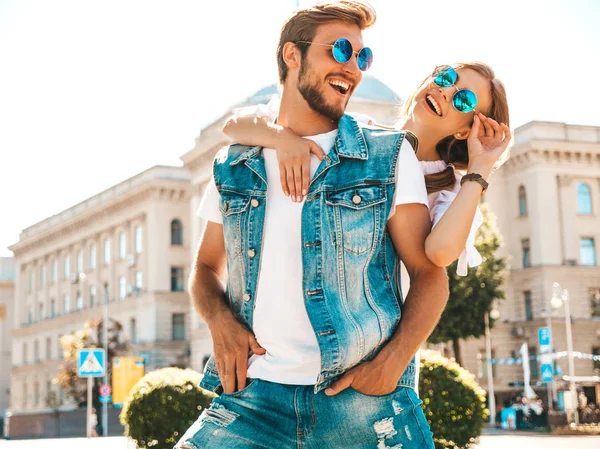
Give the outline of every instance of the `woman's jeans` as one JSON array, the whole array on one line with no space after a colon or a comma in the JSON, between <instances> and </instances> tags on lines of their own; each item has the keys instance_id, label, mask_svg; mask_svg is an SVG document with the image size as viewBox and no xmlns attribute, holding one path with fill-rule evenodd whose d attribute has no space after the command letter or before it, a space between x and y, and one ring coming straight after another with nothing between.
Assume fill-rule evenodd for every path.
<instances>
[{"instance_id":1,"label":"woman's jeans","mask_svg":"<svg viewBox=\"0 0 600 449\"><path fill-rule=\"evenodd\" d=\"M278 384L252 378L244 389L228 395L224 394L214 399L212 404L186 432L174 449L240 449L244 448L289 449L369 448L374 449L434 449L432 433L424 415L420 400L413 389L399 386L393 393L383 396L368 396L349 388L335 396L325 396L324 391L314 394L314 386L299 386Z\"/></svg>"}]
</instances>

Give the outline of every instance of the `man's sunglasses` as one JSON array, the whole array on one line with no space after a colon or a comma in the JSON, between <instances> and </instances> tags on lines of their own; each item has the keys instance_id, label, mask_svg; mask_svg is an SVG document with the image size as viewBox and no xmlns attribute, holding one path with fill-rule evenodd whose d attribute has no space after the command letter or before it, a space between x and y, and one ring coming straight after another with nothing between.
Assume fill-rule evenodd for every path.
<instances>
[{"instance_id":1,"label":"man's sunglasses","mask_svg":"<svg viewBox=\"0 0 600 449\"><path fill-rule=\"evenodd\" d=\"M301 43L312 44L330 47L332 48L332 54L334 59L341 64L347 63L355 53L357 57L358 66L361 71L365 71L369 69L373 61L373 51L368 47L364 47L358 51L354 51L351 43L346 38L341 38L336 40L334 44L328 44L306 41L297 41L297 43Z\"/></svg>"},{"instance_id":2,"label":"man's sunglasses","mask_svg":"<svg viewBox=\"0 0 600 449\"><path fill-rule=\"evenodd\" d=\"M447 66L440 66L435 69L432 75L432 79L435 84L440 87L448 87L453 86L457 89L452 98L452 104L455 109L460 112L467 113L473 111L477 104L477 99L476 95L473 91L466 89L459 89L455 84L458 78L457 72L454 68Z\"/></svg>"}]
</instances>

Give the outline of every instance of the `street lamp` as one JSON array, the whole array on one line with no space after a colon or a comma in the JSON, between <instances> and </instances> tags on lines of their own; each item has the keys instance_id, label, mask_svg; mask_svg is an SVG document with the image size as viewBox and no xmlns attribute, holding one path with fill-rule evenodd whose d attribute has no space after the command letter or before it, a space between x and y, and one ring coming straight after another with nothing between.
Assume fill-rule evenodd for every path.
<instances>
[{"instance_id":1,"label":"street lamp","mask_svg":"<svg viewBox=\"0 0 600 449\"><path fill-rule=\"evenodd\" d=\"M496 418L496 409L494 388L492 364L491 362L492 358L491 347L491 335L489 323L490 316L493 320L497 320L500 316L499 311L494 307L490 312L486 312L484 316L485 324L486 350L486 355L487 361L486 366L488 382L488 407L490 411L490 424L495 426Z\"/></svg>"},{"instance_id":2,"label":"street lamp","mask_svg":"<svg viewBox=\"0 0 600 449\"><path fill-rule=\"evenodd\" d=\"M565 310L565 319L567 342L567 350L569 369L569 382L571 397L571 405L572 409L570 411L572 414L574 423L578 424L577 402L578 403L576 388L574 381L574 370L573 347L573 339L571 325L571 317L569 295L568 290L562 289L559 283L555 282L553 284L553 292L551 302L552 307L557 308L564 304Z\"/></svg>"},{"instance_id":3,"label":"street lamp","mask_svg":"<svg viewBox=\"0 0 600 449\"><path fill-rule=\"evenodd\" d=\"M104 385L108 385L108 360L109 354L107 337L108 315L108 288L97 283L93 283L97 287L101 287L104 292L104 308L103 331L102 340L103 338L103 346L106 356L105 364L106 363L103 380ZM102 435L107 437L108 417L108 406L107 402L102 402ZM87 283L87 277L85 273L78 273L78 282Z\"/></svg>"}]
</instances>

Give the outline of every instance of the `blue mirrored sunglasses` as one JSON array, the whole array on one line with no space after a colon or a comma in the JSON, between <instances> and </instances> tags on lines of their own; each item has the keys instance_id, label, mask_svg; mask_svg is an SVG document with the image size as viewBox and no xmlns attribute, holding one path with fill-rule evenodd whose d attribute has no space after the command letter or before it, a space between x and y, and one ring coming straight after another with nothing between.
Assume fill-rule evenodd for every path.
<instances>
[{"instance_id":1,"label":"blue mirrored sunglasses","mask_svg":"<svg viewBox=\"0 0 600 449\"><path fill-rule=\"evenodd\" d=\"M436 68L432 75L432 79L435 84L440 87L448 87L453 86L457 89L452 98L452 104L455 109L460 112L467 113L473 111L477 104L477 99L476 95L473 91L466 89L459 89L455 84L458 78L457 72L454 68L447 66L442 66Z\"/></svg>"},{"instance_id":2,"label":"blue mirrored sunglasses","mask_svg":"<svg viewBox=\"0 0 600 449\"><path fill-rule=\"evenodd\" d=\"M361 71L366 71L371 67L373 60L373 51L368 47L364 47L358 51L354 51L351 43L346 38L340 38L335 41L334 44L328 44L306 41L297 41L297 43L315 44L316 45L326 46L332 48L332 54L334 59L339 63L344 64L348 62L354 54L356 54L358 66Z\"/></svg>"}]
</instances>

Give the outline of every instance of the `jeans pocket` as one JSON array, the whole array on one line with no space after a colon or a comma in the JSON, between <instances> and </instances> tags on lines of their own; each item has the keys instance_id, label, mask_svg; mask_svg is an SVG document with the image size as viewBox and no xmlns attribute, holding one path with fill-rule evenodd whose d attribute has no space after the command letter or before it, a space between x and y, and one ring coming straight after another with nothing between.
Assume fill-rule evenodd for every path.
<instances>
[{"instance_id":1,"label":"jeans pocket","mask_svg":"<svg viewBox=\"0 0 600 449\"><path fill-rule=\"evenodd\" d=\"M245 387L232 393L228 394L222 393L223 398L224 397L238 397L245 393L246 393L257 383L258 379L254 378L255 379L247 379L247 383Z\"/></svg>"}]
</instances>

